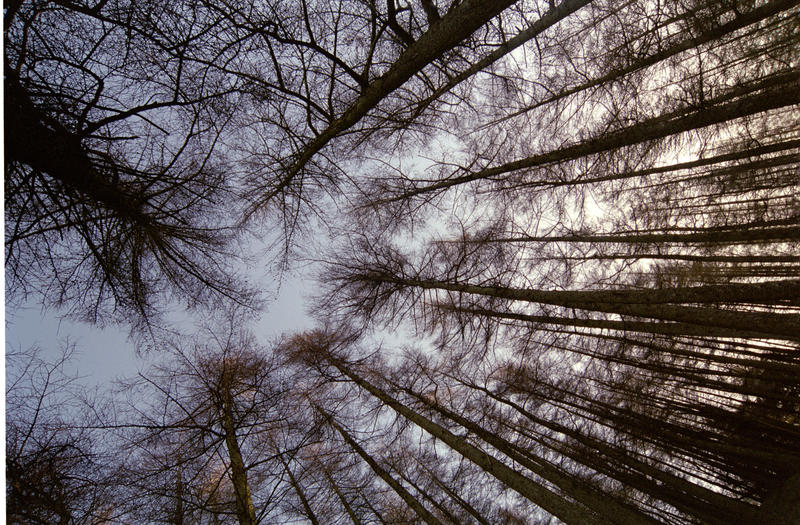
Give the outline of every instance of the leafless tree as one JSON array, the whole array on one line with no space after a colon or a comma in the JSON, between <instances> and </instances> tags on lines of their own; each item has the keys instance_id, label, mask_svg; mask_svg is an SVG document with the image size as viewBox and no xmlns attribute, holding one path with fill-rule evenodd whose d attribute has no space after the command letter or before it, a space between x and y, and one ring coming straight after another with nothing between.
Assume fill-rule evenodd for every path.
<instances>
[{"instance_id":1,"label":"leafless tree","mask_svg":"<svg viewBox=\"0 0 800 525\"><path fill-rule=\"evenodd\" d=\"M166 300L176 297L191 304L213 304L222 299L247 305L251 293L236 276L233 249L236 193L218 142L231 120L230 109L239 86L229 82L219 69L203 65L202 49L216 38L214 20L200 19L198 12L151 2L12 2L4 19L6 166L5 191L6 227L6 269L11 297L38 292L48 305L57 305L76 317L92 321L123 318L139 325L151 322Z\"/></svg>"},{"instance_id":2,"label":"leafless tree","mask_svg":"<svg viewBox=\"0 0 800 525\"><path fill-rule=\"evenodd\" d=\"M117 466L95 431L87 430L82 414L85 406L80 386L67 370L75 345L67 345L60 358L52 362L44 360L36 348L20 351L11 351L6 354L7 377L6 388L6 520L11 523L101 524L118 517L120 510L115 489Z\"/></svg>"},{"instance_id":3,"label":"leafless tree","mask_svg":"<svg viewBox=\"0 0 800 525\"><path fill-rule=\"evenodd\" d=\"M290 408L286 406L282 391L284 385L274 361L265 347L259 345L241 324L241 318L232 315L218 326L200 331L192 342L165 342L168 359L160 366L127 385L126 393L131 407L128 414L112 424L121 431L127 442L129 476L132 481L132 491L140 501L153 501L154 506L144 506L142 510L160 509L182 523L234 518L241 524L254 524L270 514L276 505L276 489L283 475L280 459L290 451L276 446L277 438L287 426ZM144 519L164 519L150 516Z\"/></svg>"}]
</instances>

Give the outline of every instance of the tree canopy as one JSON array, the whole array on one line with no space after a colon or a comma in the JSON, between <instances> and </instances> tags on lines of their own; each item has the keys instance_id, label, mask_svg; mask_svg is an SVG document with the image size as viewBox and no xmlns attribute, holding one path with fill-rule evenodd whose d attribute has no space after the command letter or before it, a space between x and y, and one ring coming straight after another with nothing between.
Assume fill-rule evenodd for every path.
<instances>
[{"instance_id":1,"label":"tree canopy","mask_svg":"<svg viewBox=\"0 0 800 525\"><path fill-rule=\"evenodd\" d=\"M30 358L7 395L20 409L8 420L10 520L97 524L112 518L148 523L625 523L793 523L800 518L800 132L799 2L795 0L653 2L634 0L410 0L190 0L168 3L145 0L8 1L4 16L6 300L36 296L44 305L91 322L124 322L143 330L180 304L218 320L188 335L157 335L163 361L102 402L68 388L75 407L61 414L40 409L54 387L40 379L61 370ZM254 281L252 260L268 260L255 246L272 245L284 268L311 267L316 273L310 305L320 328L267 342L250 327L266 284Z\"/></svg>"}]
</instances>

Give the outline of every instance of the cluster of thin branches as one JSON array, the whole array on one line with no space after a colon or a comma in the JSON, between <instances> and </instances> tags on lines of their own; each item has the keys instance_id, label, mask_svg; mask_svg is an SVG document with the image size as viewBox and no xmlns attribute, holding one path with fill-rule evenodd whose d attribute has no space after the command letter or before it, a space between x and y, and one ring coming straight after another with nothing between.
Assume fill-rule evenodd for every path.
<instances>
[{"instance_id":1,"label":"cluster of thin branches","mask_svg":"<svg viewBox=\"0 0 800 525\"><path fill-rule=\"evenodd\" d=\"M318 218L335 235L322 261L314 310L324 328L262 346L236 315L189 342L162 341L172 360L126 386L130 406L120 412L92 410L94 424L47 423L26 408L12 424L14 503L36 496L44 517L96 523L114 515L142 522L523 523L557 519L567 523L791 523L798 518L800 295L798 186L800 75L796 0L651 2L611 0L411 2L182 2L169 6L143 1L33 1L9 4L6 14L6 269L12 296L34 292L90 320L114 313L144 325L175 296L198 305L253 304L255 295L238 279L232 242L247 227L283 236L288 255ZM108 432L123 458L98 468L100 447L87 430ZM373 343L376 330L395 330L409 339L399 350ZM19 398L21 406L38 406L53 389L45 382ZM87 452L74 461L56 461L62 442ZM110 497L101 479L134 479ZM36 471L52 482L37 489L24 474ZM96 468L97 485L74 481ZM50 490L62 481L74 491Z\"/></svg>"}]
</instances>

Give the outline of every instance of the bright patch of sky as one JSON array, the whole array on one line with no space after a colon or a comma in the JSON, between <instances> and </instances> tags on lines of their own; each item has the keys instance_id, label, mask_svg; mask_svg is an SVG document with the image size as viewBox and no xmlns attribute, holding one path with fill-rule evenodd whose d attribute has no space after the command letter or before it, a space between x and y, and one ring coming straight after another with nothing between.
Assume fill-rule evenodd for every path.
<instances>
[{"instance_id":1,"label":"bright patch of sky","mask_svg":"<svg viewBox=\"0 0 800 525\"><path fill-rule=\"evenodd\" d=\"M129 377L148 366L156 355L140 355L125 326L102 327L60 319L56 311L45 311L32 301L23 306L6 312L6 352L24 350L34 346L41 350L40 357L46 361L55 361L60 357L66 344L73 343L76 351L67 369L68 374L80 376L86 386L101 386L120 378ZM311 329L314 321L305 313L304 297L310 291L311 285L309 281L300 277L284 277L278 291L270 299L263 314L251 327L260 341L267 343L278 338L283 333Z\"/></svg>"}]
</instances>

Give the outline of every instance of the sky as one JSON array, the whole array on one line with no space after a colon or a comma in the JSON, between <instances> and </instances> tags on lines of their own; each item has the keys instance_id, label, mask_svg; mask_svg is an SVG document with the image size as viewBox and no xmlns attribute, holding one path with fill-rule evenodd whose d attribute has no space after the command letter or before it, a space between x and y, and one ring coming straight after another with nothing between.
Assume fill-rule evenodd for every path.
<instances>
[{"instance_id":1,"label":"sky","mask_svg":"<svg viewBox=\"0 0 800 525\"><path fill-rule=\"evenodd\" d=\"M76 352L69 372L82 377L81 381L88 387L107 385L114 380L129 377L146 368L155 356L151 355L138 356L134 345L128 337L128 327L123 325L102 328L84 323L77 323L59 318L57 311L45 311L32 300L24 307L6 312L6 351L24 350L36 344L41 350L43 359L51 361L60 356L64 342L70 341L76 344ZM310 287L306 278L285 276L276 297L268 302L262 316L252 327L260 341L268 342L286 332L310 329L314 321L305 313L304 298Z\"/></svg>"}]
</instances>

